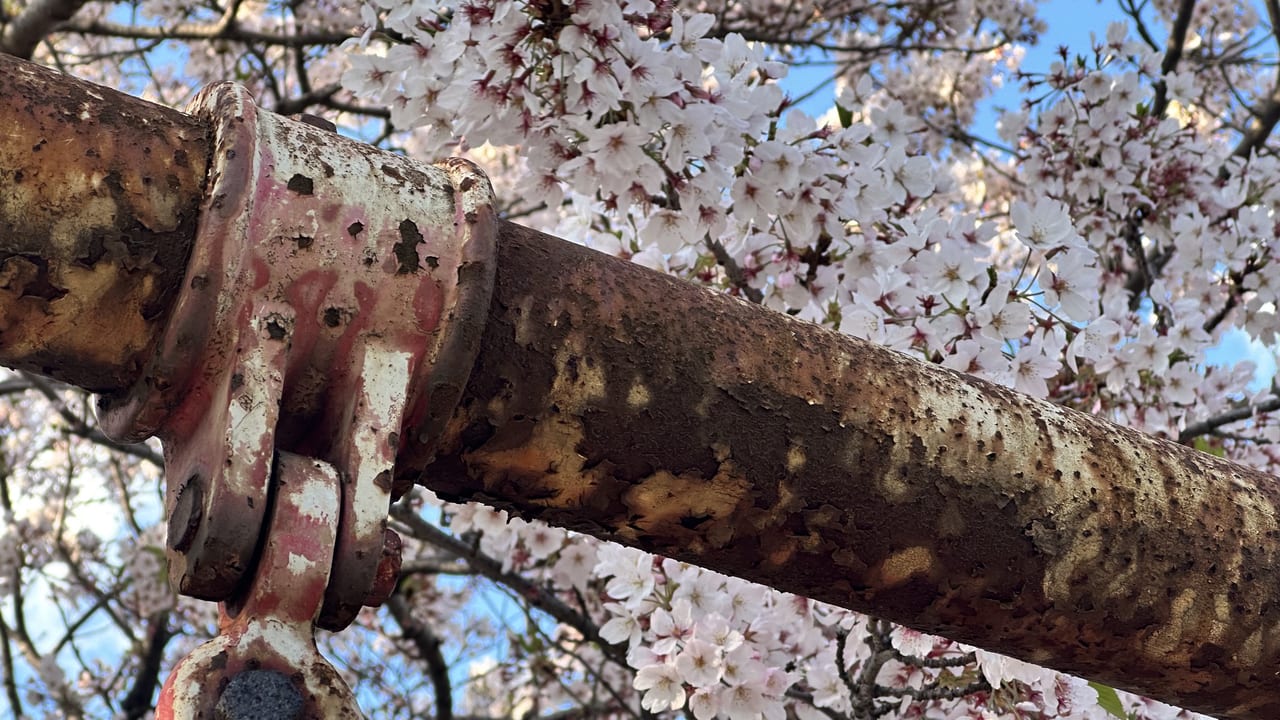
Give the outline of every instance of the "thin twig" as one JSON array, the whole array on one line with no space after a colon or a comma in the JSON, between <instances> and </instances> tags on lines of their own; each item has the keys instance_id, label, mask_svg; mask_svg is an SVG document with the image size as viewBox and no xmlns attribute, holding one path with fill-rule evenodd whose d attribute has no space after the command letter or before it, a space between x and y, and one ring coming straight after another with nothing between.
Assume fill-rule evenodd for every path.
<instances>
[{"instance_id":1,"label":"thin twig","mask_svg":"<svg viewBox=\"0 0 1280 720\"><path fill-rule=\"evenodd\" d=\"M164 459L145 443L122 443L109 438L100 430L92 426L69 408L51 381L34 374L23 372L23 377L51 403L60 416L68 424L68 432L113 450L119 451L160 466L164 465Z\"/></svg>"},{"instance_id":2,"label":"thin twig","mask_svg":"<svg viewBox=\"0 0 1280 720\"><path fill-rule=\"evenodd\" d=\"M1187 425L1178 435L1178 443L1188 444L1194 439L1207 434L1213 433L1223 426L1249 419L1259 414L1280 410L1280 397L1274 397L1255 404L1247 404L1224 412L1216 416Z\"/></svg>"},{"instance_id":3,"label":"thin twig","mask_svg":"<svg viewBox=\"0 0 1280 720\"><path fill-rule=\"evenodd\" d=\"M718 264L722 266L731 284L749 300L754 303L759 304L763 302L763 294L761 290L750 285L746 278L746 274L728 252L721 242L707 235L705 239L705 244L712 253Z\"/></svg>"},{"instance_id":4,"label":"thin twig","mask_svg":"<svg viewBox=\"0 0 1280 720\"><path fill-rule=\"evenodd\" d=\"M584 615L576 611L544 588L517 573L503 571L501 562L482 553L478 549L432 525L411 509L400 503L391 507L391 517L404 525L411 536L432 544L468 562L481 575L510 588L523 598L558 621L575 629L585 638L598 644L606 656L626 668L625 647L611 643L601 637L597 625Z\"/></svg>"}]
</instances>

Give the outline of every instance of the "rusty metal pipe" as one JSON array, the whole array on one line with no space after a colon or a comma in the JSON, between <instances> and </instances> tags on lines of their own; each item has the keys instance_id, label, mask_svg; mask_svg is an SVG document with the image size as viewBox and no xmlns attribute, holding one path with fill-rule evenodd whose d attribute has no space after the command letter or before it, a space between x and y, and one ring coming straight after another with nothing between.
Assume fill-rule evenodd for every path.
<instances>
[{"instance_id":1,"label":"rusty metal pipe","mask_svg":"<svg viewBox=\"0 0 1280 720\"><path fill-rule=\"evenodd\" d=\"M1280 718L1280 596L1274 581L1280 568L1280 493L1275 478L742 302L509 223L500 229L497 286L482 347L465 393L419 480L449 499L478 500L607 539L614 540L1224 717Z\"/></svg>"},{"instance_id":2,"label":"rusty metal pipe","mask_svg":"<svg viewBox=\"0 0 1280 720\"><path fill-rule=\"evenodd\" d=\"M433 406L401 438L397 481L421 481L450 498L482 500L574 528L1231 718L1280 718L1280 602L1276 587L1280 492L1266 475L787 318L520 227L500 226L497 285L478 356L457 407ZM0 364L40 371L93 390L117 392L138 380L181 277L207 162L206 130L193 119L0 57L0 356Z\"/></svg>"},{"instance_id":3,"label":"rusty metal pipe","mask_svg":"<svg viewBox=\"0 0 1280 720\"><path fill-rule=\"evenodd\" d=\"M0 365L46 374L94 391L118 391L135 382L164 324L164 317L184 273L208 162L207 128L185 114L0 54Z\"/></svg>"}]
</instances>

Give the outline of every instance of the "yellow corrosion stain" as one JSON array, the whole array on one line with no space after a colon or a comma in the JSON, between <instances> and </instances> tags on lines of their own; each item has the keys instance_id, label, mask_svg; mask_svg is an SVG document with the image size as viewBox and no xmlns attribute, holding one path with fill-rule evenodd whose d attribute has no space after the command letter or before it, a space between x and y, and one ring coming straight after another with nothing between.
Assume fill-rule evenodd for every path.
<instances>
[{"instance_id":1,"label":"yellow corrosion stain","mask_svg":"<svg viewBox=\"0 0 1280 720\"><path fill-rule=\"evenodd\" d=\"M564 340L564 344L557 349L554 365L558 371L549 396L556 399L563 409L573 413L593 400L605 396L607 379L601 366L597 364L589 364L584 358L583 348L584 340L577 334L569 334Z\"/></svg>"},{"instance_id":2,"label":"yellow corrosion stain","mask_svg":"<svg viewBox=\"0 0 1280 720\"><path fill-rule=\"evenodd\" d=\"M910 485L902 477L895 474L885 474L880 478L879 487L881 493L884 498L892 502L903 502L909 500L913 495Z\"/></svg>"},{"instance_id":3,"label":"yellow corrosion stain","mask_svg":"<svg viewBox=\"0 0 1280 720\"><path fill-rule=\"evenodd\" d=\"M517 307L514 341L519 345L526 346L531 344L538 335L538 330L533 315L535 298L532 294L521 299Z\"/></svg>"},{"instance_id":4,"label":"yellow corrosion stain","mask_svg":"<svg viewBox=\"0 0 1280 720\"><path fill-rule=\"evenodd\" d=\"M799 445L793 444L788 448L787 459L787 469L789 473L795 474L800 472L804 467L806 463L806 456L804 450Z\"/></svg>"},{"instance_id":5,"label":"yellow corrosion stain","mask_svg":"<svg viewBox=\"0 0 1280 720\"><path fill-rule=\"evenodd\" d=\"M1145 655L1159 657L1165 662L1169 661L1167 656L1173 653L1185 636L1188 629L1195 630L1197 624L1195 616L1199 593L1191 588L1185 588L1175 597L1170 605L1170 617L1167 623L1157 628L1149 637L1144 647Z\"/></svg>"},{"instance_id":6,"label":"yellow corrosion stain","mask_svg":"<svg viewBox=\"0 0 1280 720\"><path fill-rule=\"evenodd\" d=\"M880 568L880 574L884 584L890 587L898 585L917 575L927 575L931 573L934 563L934 557L929 548L922 546L913 546L894 553L883 561Z\"/></svg>"},{"instance_id":7,"label":"yellow corrosion stain","mask_svg":"<svg viewBox=\"0 0 1280 720\"><path fill-rule=\"evenodd\" d=\"M86 339L81 348L85 355L98 362L109 362L117 356L130 356L144 345L149 336L149 324L141 311L142 304L154 295L154 275L142 274L136 279L127 297L118 293L119 269L110 263L99 263L90 269L63 265L61 279L70 291L64 299L73 297L84 300L78 307L64 307L60 310L76 328L76 336ZM118 308L110 315L118 321L112 328L103 328L100 321L101 315L95 312L98 302L108 302ZM112 343L93 343L105 330L116 340ZM116 348L103 347L99 346L115 344ZM131 310L119 310L123 306Z\"/></svg>"},{"instance_id":8,"label":"yellow corrosion stain","mask_svg":"<svg viewBox=\"0 0 1280 720\"><path fill-rule=\"evenodd\" d=\"M1236 649L1236 656L1241 664L1250 665L1258 663L1261 659L1263 648L1263 630L1259 628L1249 635Z\"/></svg>"},{"instance_id":9,"label":"yellow corrosion stain","mask_svg":"<svg viewBox=\"0 0 1280 720\"><path fill-rule=\"evenodd\" d=\"M5 330L5 346L0 356L13 362L40 352L73 356L86 365L108 366L121 365L144 347L150 335L149 324L140 311L142 304L151 296L154 280L152 275L140 274L122 292L118 266L103 262L89 268L66 265L53 266L51 284L68 292L57 300L31 302L29 297L8 300L9 322L0 322ZM104 305L113 308L108 315L110 326L104 326L103 314L97 311ZM10 268L17 282L20 269ZM113 342L101 342L105 332Z\"/></svg>"},{"instance_id":10,"label":"yellow corrosion stain","mask_svg":"<svg viewBox=\"0 0 1280 720\"><path fill-rule=\"evenodd\" d=\"M632 524L643 531L656 531L664 527L677 526L683 518L704 518L714 520L730 516L750 489L750 484L743 478L735 474L731 463L722 463L716 475L709 480L697 475L684 473L676 475L662 469L643 479L624 493L623 502L634 515Z\"/></svg>"},{"instance_id":11,"label":"yellow corrosion stain","mask_svg":"<svg viewBox=\"0 0 1280 720\"><path fill-rule=\"evenodd\" d=\"M1224 594L1214 594L1214 613L1216 622L1214 626L1218 627L1230 621L1231 617L1231 605L1229 600Z\"/></svg>"},{"instance_id":12,"label":"yellow corrosion stain","mask_svg":"<svg viewBox=\"0 0 1280 720\"><path fill-rule=\"evenodd\" d=\"M767 511L755 514L751 522L753 529L761 531L771 527L775 528L784 525L791 515L801 509L804 503L804 498L797 496L795 489L784 479L777 485L777 497L771 504Z\"/></svg>"},{"instance_id":13,"label":"yellow corrosion stain","mask_svg":"<svg viewBox=\"0 0 1280 720\"><path fill-rule=\"evenodd\" d=\"M650 391L644 383L638 379L631 384L627 398L627 403L630 408L634 410L638 410L648 406L652 398Z\"/></svg>"},{"instance_id":14,"label":"yellow corrosion stain","mask_svg":"<svg viewBox=\"0 0 1280 720\"><path fill-rule=\"evenodd\" d=\"M467 462L482 469L488 491L502 490L488 485L513 475L522 478L525 498L530 503L549 508L574 508L582 505L594 484L589 476L584 476L582 469L584 458L574 450L582 437L581 428L575 424L552 420L543 420L534 426L529 437L519 445L503 447L501 435L488 445L467 455ZM536 487L529 487L526 483L536 483Z\"/></svg>"}]
</instances>

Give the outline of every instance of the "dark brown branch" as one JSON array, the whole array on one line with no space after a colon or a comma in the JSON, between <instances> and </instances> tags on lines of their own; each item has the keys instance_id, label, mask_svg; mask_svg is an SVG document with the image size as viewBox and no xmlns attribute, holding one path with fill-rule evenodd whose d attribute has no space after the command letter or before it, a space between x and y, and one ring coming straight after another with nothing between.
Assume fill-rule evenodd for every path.
<instances>
[{"instance_id":1,"label":"dark brown branch","mask_svg":"<svg viewBox=\"0 0 1280 720\"><path fill-rule=\"evenodd\" d=\"M1218 327L1239 304L1241 297L1246 291L1244 283L1249 276L1259 271L1267 265L1267 261L1260 261L1256 256L1252 255L1246 259L1244 267L1239 271L1231 271L1228 277L1231 283L1228 289L1228 296L1222 307L1217 310L1210 318L1206 320L1202 327L1205 332L1212 334Z\"/></svg>"},{"instance_id":2,"label":"dark brown branch","mask_svg":"<svg viewBox=\"0 0 1280 720\"><path fill-rule=\"evenodd\" d=\"M794 686L785 690L785 696L798 701L803 702L832 720L847 720L844 715L828 707L818 707L815 703L814 698L812 693L796 689Z\"/></svg>"},{"instance_id":3,"label":"dark brown branch","mask_svg":"<svg viewBox=\"0 0 1280 720\"><path fill-rule=\"evenodd\" d=\"M384 605L401 628L403 637L410 641L418 651L419 656L427 666L427 673L435 690L436 708L436 720L453 720L452 688L449 676L449 668L441 650L442 642L427 624L414 617L405 599L398 592L391 596Z\"/></svg>"},{"instance_id":4,"label":"dark brown branch","mask_svg":"<svg viewBox=\"0 0 1280 720\"><path fill-rule=\"evenodd\" d=\"M294 115L305 111L316 105L323 105L342 88L339 83L334 83L324 87L304 92L297 96L283 99L275 106L275 112L281 115Z\"/></svg>"},{"instance_id":5,"label":"dark brown branch","mask_svg":"<svg viewBox=\"0 0 1280 720\"><path fill-rule=\"evenodd\" d=\"M1224 426L1246 420L1258 414L1280 410L1280 397L1275 397L1256 404L1246 404L1232 409L1210 418L1187 425L1178 435L1178 442L1188 444L1195 438L1212 433Z\"/></svg>"},{"instance_id":6,"label":"dark brown branch","mask_svg":"<svg viewBox=\"0 0 1280 720\"><path fill-rule=\"evenodd\" d=\"M152 709L152 699L157 689L166 647L175 634L169 627L169 611L162 611L153 615L148 621L149 626L145 649L141 657L141 665L136 673L134 683L121 703L121 709L125 718L129 720L140 720Z\"/></svg>"},{"instance_id":7,"label":"dark brown branch","mask_svg":"<svg viewBox=\"0 0 1280 720\"><path fill-rule=\"evenodd\" d=\"M847 634L837 635L837 661L840 675L851 695L852 716L856 720L871 720L883 714L880 710L882 704L877 702L877 687L875 681L885 663L894 657L889 635L891 628L889 622L869 617L867 635L864 641L871 649L870 656L864 661L856 679L851 678L844 669L845 663L844 653L847 641Z\"/></svg>"},{"instance_id":8,"label":"dark brown branch","mask_svg":"<svg viewBox=\"0 0 1280 720\"><path fill-rule=\"evenodd\" d=\"M145 443L120 443L108 437L99 429L94 427L73 412L59 395L53 382L34 374L23 373L23 377L48 400L68 426L68 432L103 446L138 458L152 463L157 466L163 466L164 462L163 458Z\"/></svg>"},{"instance_id":9,"label":"dark brown branch","mask_svg":"<svg viewBox=\"0 0 1280 720\"><path fill-rule=\"evenodd\" d=\"M6 694L14 717L19 718L24 715L23 706L18 691L14 669L14 661L9 634L9 629L6 623L0 617L0 639L3 663L3 675Z\"/></svg>"},{"instance_id":10,"label":"dark brown branch","mask_svg":"<svg viewBox=\"0 0 1280 720\"><path fill-rule=\"evenodd\" d=\"M323 45L336 45L352 37L353 33L336 33L326 32L279 34L267 33L241 28L233 22L219 22L211 24L184 24L169 28L120 24L101 20L94 20L83 22L72 20L57 26L58 31L79 33L87 35L149 40L226 40L286 47L299 47Z\"/></svg>"},{"instance_id":11,"label":"dark brown branch","mask_svg":"<svg viewBox=\"0 0 1280 720\"><path fill-rule=\"evenodd\" d=\"M14 717L23 717L23 708L16 681L13 654L8 624L0 615L0 652L2 656L3 666L0 671L3 675L6 694ZM0 505L7 513L12 511L11 501L8 490L8 481L10 466L6 455L0 451Z\"/></svg>"},{"instance_id":12,"label":"dark brown branch","mask_svg":"<svg viewBox=\"0 0 1280 720\"><path fill-rule=\"evenodd\" d=\"M1170 34L1167 48L1161 67L1161 77L1154 82L1155 95L1152 107L1152 114L1156 117L1162 117L1167 109L1169 100L1166 83L1163 76L1175 71L1184 51L1186 38L1195 4L1195 0L1181 0Z\"/></svg>"},{"instance_id":13,"label":"dark brown branch","mask_svg":"<svg viewBox=\"0 0 1280 720\"><path fill-rule=\"evenodd\" d=\"M729 254L723 244L707 235L705 239L705 244L712 253L718 264L722 266L733 287L737 288L748 300L759 305L763 300L763 294L761 290L750 285L743 270Z\"/></svg>"},{"instance_id":14,"label":"dark brown branch","mask_svg":"<svg viewBox=\"0 0 1280 720\"><path fill-rule=\"evenodd\" d=\"M1248 158L1258 146L1262 144L1280 121L1280 72L1278 72L1271 93L1259 108L1251 108L1250 113L1255 117L1249 124L1242 138L1232 152L1235 157ZM1266 6L1273 33L1278 47L1280 47L1280 3L1275 0L1267 0L1263 3Z\"/></svg>"},{"instance_id":15,"label":"dark brown branch","mask_svg":"<svg viewBox=\"0 0 1280 720\"><path fill-rule=\"evenodd\" d=\"M518 595L556 620L575 629L586 639L599 645L605 655L626 668L625 647L610 643L599 635L599 628L588 618L570 607L544 588L517 573L503 571L501 562L484 554L476 548L429 523L411 509L401 504L392 506L391 513L393 518L404 525L411 536L436 546L468 562L481 575L514 590Z\"/></svg>"},{"instance_id":16,"label":"dark brown branch","mask_svg":"<svg viewBox=\"0 0 1280 720\"><path fill-rule=\"evenodd\" d=\"M28 390L32 389L33 385L27 380L19 378L14 378L0 382L0 396L20 394Z\"/></svg>"},{"instance_id":17,"label":"dark brown branch","mask_svg":"<svg viewBox=\"0 0 1280 720\"><path fill-rule=\"evenodd\" d=\"M1148 4L1148 0L1143 0L1139 3L1134 0L1120 0L1119 4L1121 11L1133 20L1135 29L1139 36L1150 49L1159 52L1159 45L1156 41L1142 16L1142 12Z\"/></svg>"}]
</instances>

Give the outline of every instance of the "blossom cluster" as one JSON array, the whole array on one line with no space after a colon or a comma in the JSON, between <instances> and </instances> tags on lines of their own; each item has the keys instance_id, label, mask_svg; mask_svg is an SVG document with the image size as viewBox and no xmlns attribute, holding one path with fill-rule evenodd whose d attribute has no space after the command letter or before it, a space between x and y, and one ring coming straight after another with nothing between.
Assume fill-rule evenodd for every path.
<instances>
[{"instance_id":1,"label":"blossom cluster","mask_svg":"<svg viewBox=\"0 0 1280 720\"><path fill-rule=\"evenodd\" d=\"M782 720L790 713L805 720L819 720L831 713L849 716L860 688L856 679L874 659L869 636L876 621L848 611L676 561L518 518L480 504L443 506L451 529L492 557L503 559L504 570L521 572L543 583L548 593L577 604L598 630L600 641L614 648L634 674L631 680L639 706L648 712L685 711L699 720L715 718ZM1104 719L1112 716L1098 706L1098 687L1070 676L901 627L893 627L883 650L893 656L860 682L898 689L897 716L975 720L999 717ZM529 666L498 668L491 659L471 669L481 679L502 672L512 687L524 687L522 703L547 707L565 699L557 685L519 684L535 680ZM1184 720L1194 716L1174 707L1101 687L1140 720ZM583 672L581 636L568 630L571 650L550 648L550 658L567 678ZM473 712L511 712L511 699L499 700L490 682L477 682L468 703ZM962 697L931 698L926 687L953 687L982 679L986 686ZM565 640L563 625L547 635Z\"/></svg>"}]
</instances>

